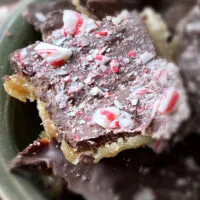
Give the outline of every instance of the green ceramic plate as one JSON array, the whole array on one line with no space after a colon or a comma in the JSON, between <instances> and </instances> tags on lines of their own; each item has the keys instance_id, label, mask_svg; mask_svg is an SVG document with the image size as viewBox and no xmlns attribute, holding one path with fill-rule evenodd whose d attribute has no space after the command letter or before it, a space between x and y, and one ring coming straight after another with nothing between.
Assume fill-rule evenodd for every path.
<instances>
[{"instance_id":1,"label":"green ceramic plate","mask_svg":"<svg viewBox=\"0 0 200 200\"><path fill-rule=\"evenodd\" d=\"M7 96L3 89L3 84L1 80L0 85L0 197L4 200L44 200L45 198L36 186L29 180L33 177L26 177L18 175L11 174L8 169L8 164L13 157L22 149L34 139L36 139L41 127L38 125L40 124L35 107L35 105L27 104L23 104L16 100ZM1 30L0 35L0 79L5 75L13 73L8 61L8 55L15 50L23 47L34 41L41 36L34 31L32 26L27 23L22 17L22 13L28 3L40 0L25 0L21 2L7 22ZM9 38L4 36L7 31L11 33L12 37Z\"/></svg>"}]
</instances>

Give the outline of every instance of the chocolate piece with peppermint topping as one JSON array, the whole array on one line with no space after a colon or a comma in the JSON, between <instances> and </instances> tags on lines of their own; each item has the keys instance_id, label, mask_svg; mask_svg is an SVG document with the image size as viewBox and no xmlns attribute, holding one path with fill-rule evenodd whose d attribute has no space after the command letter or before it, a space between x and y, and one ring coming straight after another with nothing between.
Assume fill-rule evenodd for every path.
<instances>
[{"instance_id":1,"label":"chocolate piece with peppermint topping","mask_svg":"<svg viewBox=\"0 0 200 200\"><path fill-rule=\"evenodd\" d=\"M199 189L200 189L199 181L200 169L199 149L200 137L197 135L191 135L184 140L184 142L173 147L169 154L155 155L151 150L146 148L126 151L113 158L101 160L99 164L93 164L88 166L80 164L76 166L73 165L66 160L60 148L60 144L53 140L49 142L46 140L40 140L35 142L16 157L11 164L11 170L22 170L35 171L41 173L52 173L59 177L65 178L68 184L68 188L73 191L82 195L86 200L97 200L108 199L112 200L116 199L121 200L133 200L146 199L157 200L155 199L172 200L182 199L189 200L198 200L200 197Z\"/></svg>"},{"instance_id":2,"label":"chocolate piece with peppermint topping","mask_svg":"<svg viewBox=\"0 0 200 200\"><path fill-rule=\"evenodd\" d=\"M115 142L121 142L137 135L148 136L157 139L170 139L174 133L176 133L184 122L189 118L190 110L188 107L186 93L179 72L178 67L161 59L155 59L156 53L153 45L144 25L136 12L130 12L124 11L116 17L107 17L100 21L96 21L69 9L63 12L63 27L54 31L47 37L47 41L51 44L39 42L24 49L17 51L10 56L10 61L14 68L15 72L25 75L35 88L37 97L46 104L46 109L50 115L51 119L56 126L58 139L68 145L69 145L73 152L78 152L79 156L75 156L77 163L85 157L88 152L92 160L98 148L107 148L106 145ZM130 146L127 147L123 146L114 151L118 152L124 148L134 148Z\"/></svg>"},{"instance_id":3,"label":"chocolate piece with peppermint topping","mask_svg":"<svg viewBox=\"0 0 200 200\"><path fill-rule=\"evenodd\" d=\"M67 9L71 9L74 10L75 8L70 1L66 0L60 0L58 1L38 3L33 3L28 5L27 8L27 9L24 14L25 18L32 24L33 24L38 31L42 32L44 40L49 34L51 34L53 30L60 28L63 26L62 16L63 10Z\"/></svg>"}]
</instances>

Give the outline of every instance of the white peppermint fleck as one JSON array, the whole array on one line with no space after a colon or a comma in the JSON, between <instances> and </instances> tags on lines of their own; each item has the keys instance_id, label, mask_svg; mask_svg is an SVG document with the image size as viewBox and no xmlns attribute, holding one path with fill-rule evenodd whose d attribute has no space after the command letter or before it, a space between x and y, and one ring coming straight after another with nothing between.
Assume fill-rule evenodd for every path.
<instances>
[{"instance_id":1,"label":"white peppermint fleck","mask_svg":"<svg viewBox=\"0 0 200 200\"><path fill-rule=\"evenodd\" d=\"M119 109L123 109L123 105L117 100L114 100L114 105L118 107Z\"/></svg>"},{"instance_id":2,"label":"white peppermint fleck","mask_svg":"<svg viewBox=\"0 0 200 200\"><path fill-rule=\"evenodd\" d=\"M80 120L79 124L80 123L81 124L85 124L86 123L85 120Z\"/></svg>"},{"instance_id":3,"label":"white peppermint fleck","mask_svg":"<svg viewBox=\"0 0 200 200\"><path fill-rule=\"evenodd\" d=\"M131 99L131 103L134 107L135 106L137 105L139 100L137 99Z\"/></svg>"},{"instance_id":4,"label":"white peppermint fleck","mask_svg":"<svg viewBox=\"0 0 200 200\"><path fill-rule=\"evenodd\" d=\"M91 89L90 94L90 95L95 96L99 95L103 95L103 91L97 87L95 87Z\"/></svg>"}]
</instances>

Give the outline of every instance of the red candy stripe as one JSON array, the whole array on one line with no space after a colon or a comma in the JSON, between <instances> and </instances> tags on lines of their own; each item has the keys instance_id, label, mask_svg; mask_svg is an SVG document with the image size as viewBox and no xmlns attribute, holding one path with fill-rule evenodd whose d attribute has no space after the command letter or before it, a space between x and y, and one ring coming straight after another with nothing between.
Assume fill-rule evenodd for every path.
<instances>
[{"instance_id":1,"label":"red candy stripe","mask_svg":"<svg viewBox=\"0 0 200 200\"><path fill-rule=\"evenodd\" d=\"M93 33L100 36L107 36L108 35L108 31L100 31L98 32Z\"/></svg>"},{"instance_id":2,"label":"red candy stripe","mask_svg":"<svg viewBox=\"0 0 200 200\"><path fill-rule=\"evenodd\" d=\"M128 54L129 57L136 57L136 53L133 51L129 51Z\"/></svg>"},{"instance_id":3,"label":"red candy stripe","mask_svg":"<svg viewBox=\"0 0 200 200\"><path fill-rule=\"evenodd\" d=\"M78 19L77 24L76 22L76 26L72 34L73 37L77 35L80 31L80 29L82 26L84 21L81 14L77 13L76 15Z\"/></svg>"},{"instance_id":4,"label":"red candy stripe","mask_svg":"<svg viewBox=\"0 0 200 200\"><path fill-rule=\"evenodd\" d=\"M50 63L54 68L56 68L64 64L65 62L65 60L61 59L62 60L58 60Z\"/></svg>"},{"instance_id":5,"label":"red candy stripe","mask_svg":"<svg viewBox=\"0 0 200 200\"><path fill-rule=\"evenodd\" d=\"M107 110L103 110L102 109L101 114L106 116L109 121L113 121L116 117L115 114Z\"/></svg>"},{"instance_id":6,"label":"red candy stripe","mask_svg":"<svg viewBox=\"0 0 200 200\"><path fill-rule=\"evenodd\" d=\"M171 88L167 90L164 95L162 99L161 100L158 110L159 113L162 114L166 114L172 112L177 103L179 99L179 95L180 96L177 90L173 88Z\"/></svg>"}]
</instances>

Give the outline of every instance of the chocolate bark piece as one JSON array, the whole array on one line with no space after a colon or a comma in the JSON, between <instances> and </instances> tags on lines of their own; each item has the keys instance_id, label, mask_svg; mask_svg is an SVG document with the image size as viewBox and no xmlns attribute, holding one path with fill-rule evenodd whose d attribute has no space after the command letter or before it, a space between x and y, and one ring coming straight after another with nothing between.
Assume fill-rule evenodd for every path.
<instances>
[{"instance_id":1,"label":"chocolate bark piece","mask_svg":"<svg viewBox=\"0 0 200 200\"><path fill-rule=\"evenodd\" d=\"M105 18L101 23L84 17L83 28L89 24L89 28L96 26L90 33L85 33L74 31L70 37L58 34L63 33L63 29L58 29L49 37L49 41L55 44L59 42L61 47L53 46L46 43L37 43L25 49L16 52L10 56L10 60L15 72L23 75L28 78L35 88L36 94L39 99L46 103L46 108L57 129L58 138L83 157L88 153L92 159L98 148L113 142L122 143L122 147L116 147L120 150L123 146L124 140L137 135L150 136L157 139L170 139L173 135L189 117L189 109L187 103L187 99L178 68L173 64L160 59L154 60L156 55L154 47L146 30L138 15L134 11L133 13L123 12L116 18ZM68 49L72 49L73 56L63 64L63 60L57 60L57 56L64 55L64 58L69 55ZM81 18L82 16L72 11L68 11L64 15L72 14ZM120 45L120 49L115 47ZM61 63L61 67L56 65Z\"/></svg>"},{"instance_id":2,"label":"chocolate bark piece","mask_svg":"<svg viewBox=\"0 0 200 200\"><path fill-rule=\"evenodd\" d=\"M29 23L33 24L36 30L42 32L44 40L48 35L50 35L51 34L53 30L60 28L63 26L62 14L63 10L67 9L71 9L74 10L75 8L71 2L67 0L63 0L59 1L47 2L40 3L42 2L37 3L33 3L28 5L27 7L27 11L25 12L25 16Z\"/></svg>"},{"instance_id":3,"label":"chocolate bark piece","mask_svg":"<svg viewBox=\"0 0 200 200\"><path fill-rule=\"evenodd\" d=\"M199 119L200 105L199 100L200 96L199 87L200 82L199 78L200 70L200 62L199 58L200 48L200 42L199 35L200 29L199 25L200 15L200 4L198 3L192 10L189 14L189 15L184 18L180 26L181 44L181 53L177 61L182 73L185 80L185 84L188 91L188 94L192 110L191 120L187 128L191 130L191 127L197 131L198 133L200 130Z\"/></svg>"},{"instance_id":4,"label":"chocolate bark piece","mask_svg":"<svg viewBox=\"0 0 200 200\"><path fill-rule=\"evenodd\" d=\"M59 150L60 145L54 140L50 142L46 139L42 139L35 142L28 147L14 159L10 165L10 169L14 171L16 167L16 169L20 169L25 171L29 171L38 173L42 175L42 188L45 194L50 198L56 199L83 200L79 196L68 190L67 183L62 176L65 172L66 168L62 166L66 166L66 160L64 159L60 149ZM58 175L58 169L61 172ZM56 176L53 175L56 174Z\"/></svg>"},{"instance_id":5,"label":"chocolate bark piece","mask_svg":"<svg viewBox=\"0 0 200 200\"><path fill-rule=\"evenodd\" d=\"M120 154L114 158L106 159L102 160L100 163L87 166L81 165L74 166L67 161L60 150L59 145L54 139L50 143L41 141L33 142L35 143L17 156L12 163L11 168L13 170L25 169L28 170L36 169L41 173L52 171L57 176L64 177L68 183L69 189L84 196L86 200L114 199L125 200L139 199L146 196L146 199L153 199L175 200L179 199L192 200L198 200L200 196L199 190L200 188L199 182L200 176L200 161L198 152L200 139L199 135L189 135L183 143L180 143L173 147L170 153L166 153L158 156L154 154L151 150L147 149L128 150Z\"/></svg>"},{"instance_id":6,"label":"chocolate bark piece","mask_svg":"<svg viewBox=\"0 0 200 200\"><path fill-rule=\"evenodd\" d=\"M54 138L50 143L48 139L42 139L37 141L36 141L31 144L13 160L10 164L10 168L11 170L15 169L20 168L24 170L40 172L40 171L46 174L54 174L61 177L64 173L65 172L61 171L65 169L66 160L63 158L63 154L61 152L59 142L58 144ZM57 173L59 172L60 174Z\"/></svg>"}]
</instances>

